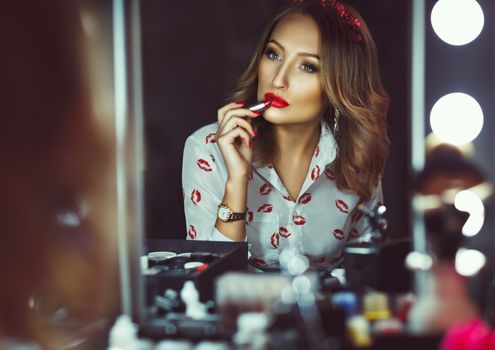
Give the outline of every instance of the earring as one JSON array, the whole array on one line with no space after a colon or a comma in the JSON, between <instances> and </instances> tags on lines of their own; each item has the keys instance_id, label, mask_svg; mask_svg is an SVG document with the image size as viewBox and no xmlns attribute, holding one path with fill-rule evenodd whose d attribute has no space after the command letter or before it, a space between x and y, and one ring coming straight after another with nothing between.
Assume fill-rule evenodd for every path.
<instances>
[{"instance_id":1,"label":"earring","mask_svg":"<svg viewBox=\"0 0 495 350\"><path fill-rule=\"evenodd\" d=\"M335 109L334 114L334 118L333 133L336 134L339 128L338 123L340 114L338 109Z\"/></svg>"}]
</instances>

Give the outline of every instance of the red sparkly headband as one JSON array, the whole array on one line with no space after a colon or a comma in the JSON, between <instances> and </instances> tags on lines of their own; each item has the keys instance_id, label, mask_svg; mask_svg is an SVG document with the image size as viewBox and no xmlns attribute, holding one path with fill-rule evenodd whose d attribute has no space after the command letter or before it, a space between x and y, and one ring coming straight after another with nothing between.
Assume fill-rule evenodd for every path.
<instances>
[{"instance_id":1,"label":"red sparkly headband","mask_svg":"<svg viewBox=\"0 0 495 350\"><path fill-rule=\"evenodd\" d=\"M361 24L360 20L352 15L351 12L344 7L341 2L334 0L313 0L314 3L319 3L323 7L328 7L333 9L347 24L354 32L356 41L359 42L363 39L362 34L360 28ZM307 0L291 0L290 3L307 3L312 2Z\"/></svg>"}]
</instances>

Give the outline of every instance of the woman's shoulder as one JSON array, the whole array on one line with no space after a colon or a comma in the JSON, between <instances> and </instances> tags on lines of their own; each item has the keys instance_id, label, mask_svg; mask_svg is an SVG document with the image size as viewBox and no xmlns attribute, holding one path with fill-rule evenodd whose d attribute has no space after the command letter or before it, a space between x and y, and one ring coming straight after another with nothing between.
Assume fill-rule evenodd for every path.
<instances>
[{"instance_id":1,"label":"woman's shoulder","mask_svg":"<svg viewBox=\"0 0 495 350\"><path fill-rule=\"evenodd\" d=\"M192 152L208 152L214 154L219 152L218 148L216 144L216 133L218 128L218 124L219 123L215 122L204 126L198 129L188 136L185 143L184 148L184 152L188 154Z\"/></svg>"},{"instance_id":2,"label":"woman's shoulder","mask_svg":"<svg viewBox=\"0 0 495 350\"><path fill-rule=\"evenodd\" d=\"M200 141L206 144L215 143L216 141L215 136L218 128L218 124L217 122L213 122L198 129L191 134L189 135L188 140Z\"/></svg>"}]
</instances>

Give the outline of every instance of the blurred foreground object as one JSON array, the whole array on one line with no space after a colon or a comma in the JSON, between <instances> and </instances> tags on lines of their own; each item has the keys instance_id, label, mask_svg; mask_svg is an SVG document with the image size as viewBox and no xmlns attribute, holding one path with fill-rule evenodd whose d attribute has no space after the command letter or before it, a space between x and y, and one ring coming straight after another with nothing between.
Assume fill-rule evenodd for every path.
<instances>
[{"instance_id":1,"label":"blurred foreground object","mask_svg":"<svg viewBox=\"0 0 495 350\"><path fill-rule=\"evenodd\" d=\"M0 10L0 41L3 45L0 60L0 114L1 118L0 139L0 213L0 260L0 338L38 344L43 348L62 348L65 342L75 341L65 332L76 327L80 333L77 340L81 341L91 329L100 325L99 320L110 312L116 298L109 299L109 290L116 291L112 272L113 247L112 164L112 145L100 131L93 114L88 83L85 79L88 69L84 49L84 39L78 1L55 0L47 2L31 1L11 2Z\"/></svg>"},{"instance_id":2,"label":"blurred foreground object","mask_svg":"<svg viewBox=\"0 0 495 350\"><path fill-rule=\"evenodd\" d=\"M475 301L470 295L468 288L470 282L467 277L474 277L484 266L486 260L482 252L465 248L469 238L475 236L482 228L485 217L485 205L492 196L493 188L477 166L464 157L460 150L453 146L442 144L430 150L424 169L418 176L416 184L416 193L413 198L414 209L424 218L427 248L426 253L412 252L407 259L409 268L425 272L425 283L418 296L418 300L411 310L410 331L417 333L437 333L445 331L453 326L465 324L481 318ZM486 289L485 283L481 283L477 286Z\"/></svg>"}]
</instances>

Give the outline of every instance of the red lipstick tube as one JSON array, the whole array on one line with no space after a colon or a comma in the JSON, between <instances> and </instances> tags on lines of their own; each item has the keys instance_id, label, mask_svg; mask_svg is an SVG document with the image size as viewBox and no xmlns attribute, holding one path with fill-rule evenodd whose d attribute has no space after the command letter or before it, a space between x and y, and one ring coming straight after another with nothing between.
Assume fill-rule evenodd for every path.
<instances>
[{"instance_id":1,"label":"red lipstick tube","mask_svg":"<svg viewBox=\"0 0 495 350\"><path fill-rule=\"evenodd\" d=\"M263 101L257 102L253 104L248 105L244 108L246 108L254 112L258 112L260 113L266 110L271 104L271 100L267 100L269 101Z\"/></svg>"}]
</instances>

